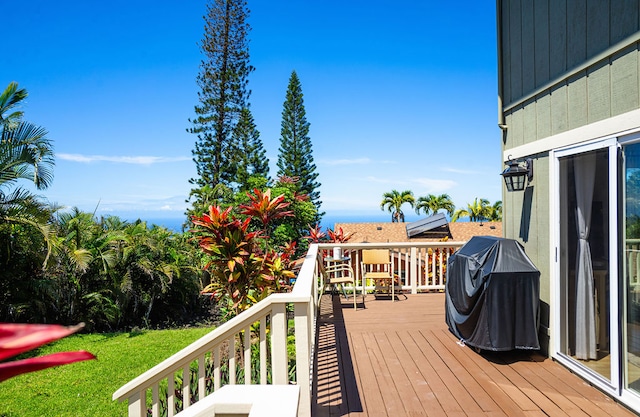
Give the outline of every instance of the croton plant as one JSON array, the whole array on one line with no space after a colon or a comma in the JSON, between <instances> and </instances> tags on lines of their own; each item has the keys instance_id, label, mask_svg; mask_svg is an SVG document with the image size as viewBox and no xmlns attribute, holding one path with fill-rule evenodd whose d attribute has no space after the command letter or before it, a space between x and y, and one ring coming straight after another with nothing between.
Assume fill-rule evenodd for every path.
<instances>
[{"instance_id":1,"label":"croton plant","mask_svg":"<svg viewBox=\"0 0 640 417\"><path fill-rule=\"evenodd\" d=\"M233 206L223 209L218 206L210 206L208 213L191 218L195 227L193 231L203 252L209 256L205 269L210 277L210 283L204 288L203 293L209 294L220 302L225 303L228 315L235 315L274 292L286 290L290 279L294 277L291 267L295 244L276 249L269 246L267 232L272 221L279 218L294 215L286 210L289 205L282 195L271 199L270 190L263 192L256 189L249 195L251 203L240 207L240 214L247 216L242 220L235 214ZM251 220L257 218L264 229L250 231Z\"/></svg>"}]
</instances>

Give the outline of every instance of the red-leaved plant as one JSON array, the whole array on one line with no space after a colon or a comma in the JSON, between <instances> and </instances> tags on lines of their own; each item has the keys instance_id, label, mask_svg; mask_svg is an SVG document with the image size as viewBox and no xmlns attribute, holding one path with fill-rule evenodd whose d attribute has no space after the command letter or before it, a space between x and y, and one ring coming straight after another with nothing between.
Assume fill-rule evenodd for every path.
<instances>
[{"instance_id":1,"label":"red-leaved plant","mask_svg":"<svg viewBox=\"0 0 640 417\"><path fill-rule=\"evenodd\" d=\"M341 227L339 227L337 231L333 231L332 229L327 229L327 233L329 237L329 242L332 243L345 243L349 241L354 234L354 232L346 233L346 235Z\"/></svg>"},{"instance_id":2,"label":"red-leaved plant","mask_svg":"<svg viewBox=\"0 0 640 417\"><path fill-rule=\"evenodd\" d=\"M241 205L240 208L240 213L260 220L266 233L269 225L273 220L285 217L293 216L293 212L283 210L291 204L284 201L284 195L280 195L272 199L271 198L271 190L269 189L264 192L258 189L253 189L254 195L247 193L247 196L251 199L251 204Z\"/></svg>"},{"instance_id":3,"label":"red-leaved plant","mask_svg":"<svg viewBox=\"0 0 640 417\"><path fill-rule=\"evenodd\" d=\"M304 238L309 240L312 243L318 243L322 242L325 238L327 236L325 232L322 232L322 229L318 222L313 226L309 225L308 228L309 227L308 235L304 236Z\"/></svg>"},{"instance_id":4,"label":"red-leaved plant","mask_svg":"<svg viewBox=\"0 0 640 417\"><path fill-rule=\"evenodd\" d=\"M274 292L287 290L290 279L295 276L291 270L291 257L296 245L291 245L279 251L268 248L266 232L273 220L292 215L289 211L284 210L290 205L284 201L284 195L271 199L270 190L263 192L256 189L253 195L248 194L252 203L241 206L241 214L248 216L244 221L234 217L232 206L224 210L217 206L211 206L203 216L191 218L195 227L193 231L203 252L210 257L205 267L211 278L210 283L202 290L224 304L228 315L235 315ZM250 231L249 227L253 218L258 218L265 229L258 231Z\"/></svg>"},{"instance_id":5,"label":"red-leaved plant","mask_svg":"<svg viewBox=\"0 0 640 417\"><path fill-rule=\"evenodd\" d=\"M336 231L328 228L326 232L322 232L321 226L317 223L313 226L309 225L308 235L303 237L308 240L312 243L345 243L349 241L354 234L353 232L345 234L341 227ZM322 254L324 256L322 257L329 256L329 250L325 249ZM348 250L343 253L347 254Z\"/></svg>"},{"instance_id":6,"label":"red-leaved plant","mask_svg":"<svg viewBox=\"0 0 640 417\"><path fill-rule=\"evenodd\" d=\"M66 327L58 325L28 324L0 323L0 362L74 333L83 327L83 324L71 327ZM21 374L40 370L55 366L63 365L86 360L97 359L94 355L85 351L76 351L74 352L62 352L31 358L0 363L0 382Z\"/></svg>"}]
</instances>

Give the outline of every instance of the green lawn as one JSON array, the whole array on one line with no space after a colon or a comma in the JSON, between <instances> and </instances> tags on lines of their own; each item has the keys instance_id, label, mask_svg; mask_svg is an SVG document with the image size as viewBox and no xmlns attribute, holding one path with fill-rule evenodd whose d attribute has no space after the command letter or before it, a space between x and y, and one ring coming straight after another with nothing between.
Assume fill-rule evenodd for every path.
<instances>
[{"instance_id":1,"label":"green lawn","mask_svg":"<svg viewBox=\"0 0 640 417\"><path fill-rule=\"evenodd\" d=\"M86 350L97 356L97 360L82 362L31 373L19 376L0 383L0 417L41 417L46 416L83 417L126 416L127 404L112 400L112 394L120 387L129 381L209 332L212 328L195 328L179 330L142 331L134 333L94 334L73 335L39 349L38 355L63 351Z\"/></svg>"}]
</instances>

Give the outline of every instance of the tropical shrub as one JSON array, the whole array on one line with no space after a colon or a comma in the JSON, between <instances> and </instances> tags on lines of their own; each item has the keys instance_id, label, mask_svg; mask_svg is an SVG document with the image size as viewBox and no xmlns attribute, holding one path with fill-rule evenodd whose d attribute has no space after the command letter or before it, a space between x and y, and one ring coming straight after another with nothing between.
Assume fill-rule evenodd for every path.
<instances>
[{"instance_id":1,"label":"tropical shrub","mask_svg":"<svg viewBox=\"0 0 640 417\"><path fill-rule=\"evenodd\" d=\"M51 251L47 257L47 245L41 234L28 225L18 224L0 224L0 260L3 266L0 273L0 321L37 323L41 322L66 324L85 322L88 330L95 331L127 330L136 327L157 328L211 320L210 301L199 294L202 289L201 253L187 235L172 232L162 227L148 227L144 221L129 223L114 216L98 219L77 209L66 212L58 212L51 218L48 226L50 230L49 240Z\"/></svg>"},{"instance_id":2,"label":"tropical shrub","mask_svg":"<svg viewBox=\"0 0 640 417\"><path fill-rule=\"evenodd\" d=\"M271 199L270 189L264 192L254 188L253 194L247 193L251 203L240 206L240 213L246 217L242 220L233 211L233 207L222 208L218 206L211 206L207 214L193 217L194 230L192 231L198 242L199 247L208 256L205 268L211 282L202 291L209 294L222 305L227 317L235 315L274 292L286 290L290 279L295 276L291 271L292 254L295 250L295 243L275 248L267 235L272 230L272 221L293 215L287 210L289 203L284 202L283 194ZM259 222L259 230L250 230L251 222Z\"/></svg>"}]
</instances>

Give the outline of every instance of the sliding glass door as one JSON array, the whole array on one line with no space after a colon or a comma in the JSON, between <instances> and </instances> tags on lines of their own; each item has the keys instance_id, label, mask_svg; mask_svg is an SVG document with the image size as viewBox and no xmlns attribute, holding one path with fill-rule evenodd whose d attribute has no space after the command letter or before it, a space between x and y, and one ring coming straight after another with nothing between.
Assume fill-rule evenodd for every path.
<instances>
[{"instance_id":1,"label":"sliding glass door","mask_svg":"<svg viewBox=\"0 0 640 417\"><path fill-rule=\"evenodd\" d=\"M615 247L615 218L612 214L616 192L611 180L616 168L616 147L605 142L595 146L579 148L559 154L557 158L558 176L558 211L560 223L558 253L558 300L556 313L559 319L558 352L562 358L609 388L617 387L618 352L612 352L612 342L617 336L617 330L611 326L615 301L612 297L617 277Z\"/></svg>"},{"instance_id":2,"label":"sliding glass door","mask_svg":"<svg viewBox=\"0 0 640 417\"><path fill-rule=\"evenodd\" d=\"M624 157L621 181L623 185L622 194L624 204L622 205L624 226L622 232L624 239L624 258L623 267L625 307L623 311L626 316L624 322L624 388L636 394L640 394L640 142L621 146Z\"/></svg>"},{"instance_id":3,"label":"sliding glass door","mask_svg":"<svg viewBox=\"0 0 640 417\"><path fill-rule=\"evenodd\" d=\"M555 244L553 248L556 260L554 292L554 357L602 389L623 398L626 403L640 406L640 136L609 139L587 145L553 152L554 172L552 184L554 204Z\"/></svg>"}]
</instances>

